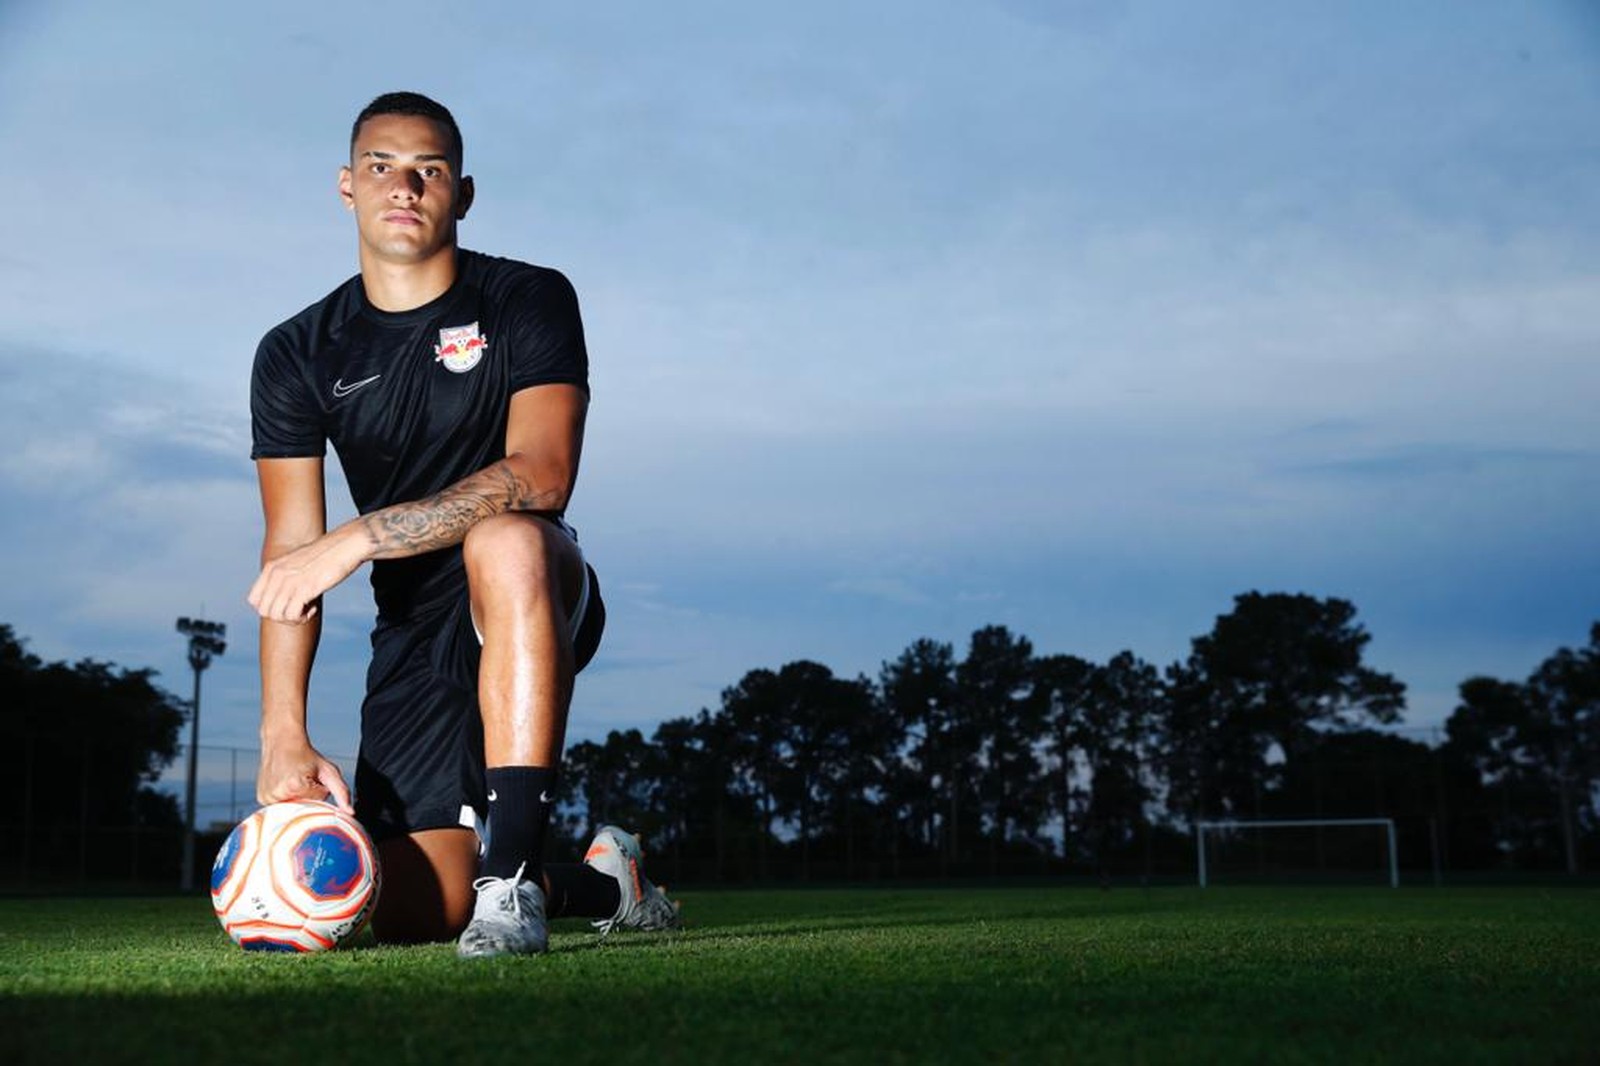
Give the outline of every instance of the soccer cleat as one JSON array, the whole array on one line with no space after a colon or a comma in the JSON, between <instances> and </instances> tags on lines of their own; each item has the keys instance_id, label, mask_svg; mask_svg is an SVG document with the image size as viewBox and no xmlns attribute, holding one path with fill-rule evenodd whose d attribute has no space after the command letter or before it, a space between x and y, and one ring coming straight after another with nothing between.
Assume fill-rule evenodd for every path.
<instances>
[{"instance_id":1,"label":"soccer cleat","mask_svg":"<svg viewBox=\"0 0 1600 1066\"><path fill-rule=\"evenodd\" d=\"M510 878L480 877L472 883L477 895L472 918L458 940L457 953L460 958L488 958L513 954L538 954L548 949L548 926L545 913L545 896L541 885L522 879L523 866L519 866L517 873Z\"/></svg>"},{"instance_id":2,"label":"soccer cleat","mask_svg":"<svg viewBox=\"0 0 1600 1066\"><path fill-rule=\"evenodd\" d=\"M620 904L614 916L591 923L604 936L618 928L649 931L680 928L681 922L677 905L643 876L641 868L643 853L636 836L608 824L599 828L585 855L584 862L599 871L615 878L620 887Z\"/></svg>"}]
</instances>

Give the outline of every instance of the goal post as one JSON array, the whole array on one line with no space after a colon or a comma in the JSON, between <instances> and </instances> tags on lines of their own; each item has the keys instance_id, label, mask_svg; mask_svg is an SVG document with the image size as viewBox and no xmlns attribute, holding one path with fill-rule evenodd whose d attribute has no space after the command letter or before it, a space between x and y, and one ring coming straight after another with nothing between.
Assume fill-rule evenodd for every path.
<instances>
[{"instance_id":1,"label":"goal post","mask_svg":"<svg viewBox=\"0 0 1600 1066\"><path fill-rule=\"evenodd\" d=\"M1392 818L1366 818L1362 819L1241 819L1202 821L1195 822L1198 877L1199 888L1208 887L1208 874L1205 837L1208 830L1326 827L1376 826L1385 829L1390 887L1399 888L1396 838L1394 822Z\"/></svg>"}]
</instances>

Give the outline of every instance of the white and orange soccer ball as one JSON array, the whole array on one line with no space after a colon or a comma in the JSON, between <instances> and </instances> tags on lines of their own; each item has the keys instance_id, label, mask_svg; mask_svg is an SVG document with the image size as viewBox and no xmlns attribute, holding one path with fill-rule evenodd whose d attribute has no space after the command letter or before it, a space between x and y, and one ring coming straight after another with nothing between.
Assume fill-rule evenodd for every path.
<instances>
[{"instance_id":1,"label":"white and orange soccer ball","mask_svg":"<svg viewBox=\"0 0 1600 1066\"><path fill-rule=\"evenodd\" d=\"M242 821L225 841L212 867L211 892L215 914L231 938L247 951L313 952L334 949L361 931L377 902L381 877L371 840L356 820L325 801L289 801L264 806Z\"/></svg>"}]
</instances>

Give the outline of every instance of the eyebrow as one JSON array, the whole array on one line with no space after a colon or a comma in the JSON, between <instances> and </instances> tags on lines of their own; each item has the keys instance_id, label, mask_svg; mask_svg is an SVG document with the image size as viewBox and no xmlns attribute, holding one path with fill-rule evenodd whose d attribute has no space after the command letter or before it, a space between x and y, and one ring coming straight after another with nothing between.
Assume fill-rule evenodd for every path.
<instances>
[{"instance_id":1,"label":"eyebrow","mask_svg":"<svg viewBox=\"0 0 1600 1066\"><path fill-rule=\"evenodd\" d=\"M432 162L439 161L448 162L449 158L446 154L417 154L410 157L414 162ZM375 150L367 150L359 154L363 157L369 157L380 160L394 160L398 158L398 154Z\"/></svg>"}]
</instances>

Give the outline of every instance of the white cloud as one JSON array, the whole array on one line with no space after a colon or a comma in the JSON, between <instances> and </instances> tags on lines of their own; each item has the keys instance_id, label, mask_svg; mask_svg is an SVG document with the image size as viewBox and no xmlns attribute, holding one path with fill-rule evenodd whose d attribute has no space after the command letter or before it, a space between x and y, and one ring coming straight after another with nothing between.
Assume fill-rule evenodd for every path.
<instances>
[{"instance_id":1,"label":"white cloud","mask_svg":"<svg viewBox=\"0 0 1600 1066\"><path fill-rule=\"evenodd\" d=\"M902 605L919 606L931 603L933 598L910 582L897 577L878 576L874 577L846 578L829 582L828 589L849 596L861 596L885 600Z\"/></svg>"}]
</instances>

